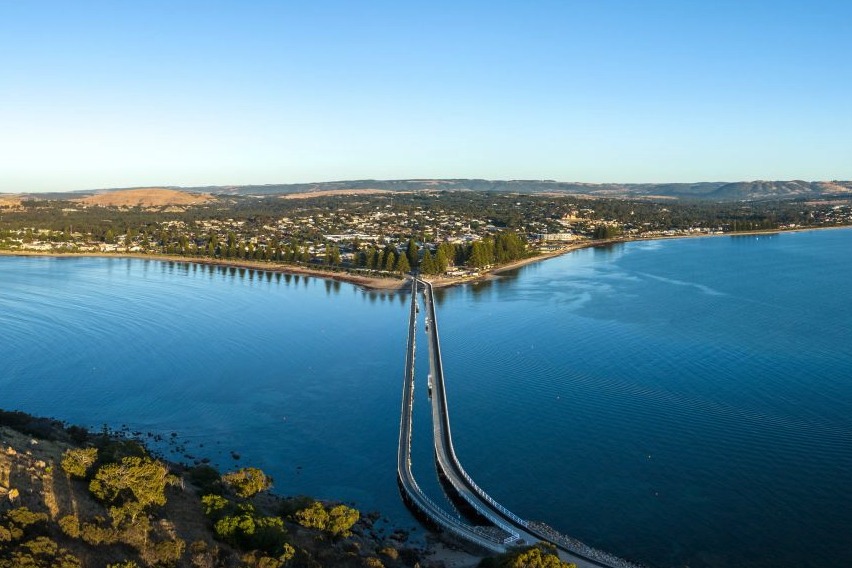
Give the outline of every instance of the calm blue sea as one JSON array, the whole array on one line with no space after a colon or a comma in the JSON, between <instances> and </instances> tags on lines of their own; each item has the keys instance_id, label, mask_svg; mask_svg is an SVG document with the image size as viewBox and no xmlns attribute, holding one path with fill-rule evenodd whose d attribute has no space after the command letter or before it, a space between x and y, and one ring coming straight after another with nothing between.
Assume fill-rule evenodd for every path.
<instances>
[{"instance_id":1,"label":"calm blue sea","mask_svg":"<svg viewBox=\"0 0 852 568\"><path fill-rule=\"evenodd\" d=\"M438 292L438 312L455 446L462 463L482 487L522 517L541 520L589 544L655 567L852 566L852 243L852 230L641 242L580 251L526 267L493 280ZM394 523L415 527L396 491L395 466L407 323L406 296L366 292L346 284L253 271L130 259L1 257L0 262L0 406L100 428L102 424L169 438L174 431L188 461L207 457L224 469L253 464L273 474L278 492L341 499L384 514ZM441 497L432 464L428 402L424 391L427 357L418 352L418 394L415 412L415 472L422 484Z\"/></svg>"}]
</instances>

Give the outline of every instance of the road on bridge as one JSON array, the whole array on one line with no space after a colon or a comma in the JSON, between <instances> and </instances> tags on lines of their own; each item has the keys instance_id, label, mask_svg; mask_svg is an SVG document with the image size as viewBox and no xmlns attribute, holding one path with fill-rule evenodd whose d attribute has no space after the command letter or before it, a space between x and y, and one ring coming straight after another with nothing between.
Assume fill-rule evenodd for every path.
<instances>
[{"instance_id":1,"label":"road on bridge","mask_svg":"<svg viewBox=\"0 0 852 568\"><path fill-rule=\"evenodd\" d=\"M411 299L409 318L408 339L404 378L398 452L398 483L404 499L409 506L414 508L416 513L426 516L433 524L461 539L493 553L505 552L506 548L505 544L488 530L469 525L458 518L449 514L429 499L418 486L411 469L411 445L413 413L417 299L418 281L412 278Z\"/></svg>"},{"instance_id":2,"label":"road on bridge","mask_svg":"<svg viewBox=\"0 0 852 568\"><path fill-rule=\"evenodd\" d=\"M522 519L498 503L476 484L463 468L455 453L452 440L439 338L438 326L432 284L421 280L423 286L426 311L431 373L433 434L437 462L442 474L452 486L458 495L478 513L496 526L513 536L506 544L519 545L547 542L556 545L561 560L576 564L580 568L637 568L632 563L604 552L596 550L582 543L559 534L542 523L532 523Z\"/></svg>"}]
</instances>

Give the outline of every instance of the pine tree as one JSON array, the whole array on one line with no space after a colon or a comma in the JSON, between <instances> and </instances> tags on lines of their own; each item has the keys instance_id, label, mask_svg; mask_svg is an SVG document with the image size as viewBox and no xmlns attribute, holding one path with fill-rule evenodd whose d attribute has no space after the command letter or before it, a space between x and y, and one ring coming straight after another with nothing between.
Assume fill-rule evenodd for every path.
<instances>
[{"instance_id":1,"label":"pine tree","mask_svg":"<svg viewBox=\"0 0 852 568\"><path fill-rule=\"evenodd\" d=\"M433 275L438 273L438 268L433 258L431 253L427 247L424 252L424 255L420 265L421 272L428 275Z\"/></svg>"},{"instance_id":2,"label":"pine tree","mask_svg":"<svg viewBox=\"0 0 852 568\"><path fill-rule=\"evenodd\" d=\"M410 267L416 267L418 262L418 249L415 240L412 238L410 238L407 246L406 253L407 259Z\"/></svg>"},{"instance_id":3,"label":"pine tree","mask_svg":"<svg viewBox=\"0 0 852 568\"><path fill-rule=\"evenodd\" d=\"M386 256L384 269L389 272L393 271L394 267L396 263L396 253L392 250L388 250Z\"/></svg>"},{"instance_id":4,"label":"pine tree","mask_svg":"<svg viewBox=\"0 0 852 568\"><path fill-rule=\"evenodd\" d=\"M339 265L341 261L341 256L339 248L335 244L327 248L327 263L333 266Z\"/></svg>"},{"instance_id":5,"label":"pine tree","mask_svg":"<svg viewBox=\"0 0 852 568\"><path fill-rule=\"evenodd\" d=\"M401 274L408 273L411 269L408 258L406 254L400 254L397 261L396 266L396 271Z\"/></svg>"},{"instance_id":6,"label":"pine tree","mask_svg":"<svg viewBox=\"0 0 852 568\"><path fill-rule=\"evenodd\" d=\"M448 265L448 259L444 250L440 245L436 251L435 260L435 267L438 273L442 273L446 272Z\"/></svg>"}]
</instances>

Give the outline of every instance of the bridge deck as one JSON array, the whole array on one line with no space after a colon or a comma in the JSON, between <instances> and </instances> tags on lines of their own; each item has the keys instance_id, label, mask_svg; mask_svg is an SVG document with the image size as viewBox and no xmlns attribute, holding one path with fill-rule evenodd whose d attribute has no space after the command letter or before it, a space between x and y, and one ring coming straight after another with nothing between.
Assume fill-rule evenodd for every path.
<instances>
[{"instance_id":1,"label":"bridge deck","mask_svg":"<svg viewBox=\"0 0 852 568\"><path fill-rule=\"evenodd\" d=\"M575 539L562 535L547 525L523 520L496 501L477 485L464 469L456 456L452 441L439 339L432 284L422 280L427 315L429 319L428 332L432 386L432 401L433 435L437 461L440 470L459 496L477 512L495 525L513 535L510 544L517 545L547 542L556 545L561 559L574 563L579 567L637 568L634 564L610 554L592 548Z\"/></svg>"},{"instance_id":2,"label":"bridge deck","mask_svg":"<svg viewBox=\"0 0 852 568\"><path fill-rule=\"evenodd\" d=\"M414 379L416 321L417 281L412 279L412 296L409 319L408 343L404 381L398 452L398 484L407 503L441 529L449 532L455 536L489 551L498 553L506 550L504 538L485 527L477 527L466 524L460 519L449 514L428 498L418 486L411 469L411 438L413 414Z\"/></svg>"}]
</instances>

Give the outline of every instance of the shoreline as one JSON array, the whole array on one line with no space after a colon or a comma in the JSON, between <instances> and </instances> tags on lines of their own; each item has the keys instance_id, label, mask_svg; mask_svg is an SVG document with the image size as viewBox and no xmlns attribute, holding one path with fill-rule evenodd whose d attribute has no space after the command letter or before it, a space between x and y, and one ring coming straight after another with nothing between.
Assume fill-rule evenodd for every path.
<instances>
[{"instance_id":1,"label":"shoreline","mask_svg":"<svg viewBox=\"0 0 852 568\"><path fill-rule=\"evenodd\" d=\"M73 501L76 510L92 513L94 505L85 499L74 498L74 482L56 485L53 471L59 471L62 453L69 449L98 447L98 441L120 444L136 444L151 458L167 466L168 472L182 480L177 490L167 492L168 499L148 513L174 523L171 528L188 542L190 534L210 547L222 546L221 552L235 558L248 550L214 536L212 524L202 514L201 499L203 487L193 480L191 472L200 467L209 467L206 462L192 464L177 460L162 448L139 435L131 434L129 427L102 433L72 424L58 418L38 416L22 410L9 410L0 405L0 475L0 500L0 518L13 507L20 506L51 515L48 523L58 523L60 511ZM390 568L401 568L404 564L403 555L414 556L423 568L474 568L485 556L468 552L445 542L427 528L424 544L409 543L409 527L382 519L382 511L359 510L359 517L343 540L358 548L362 558L372 556L383 559ZM318 558L324 552L336 553L341 545L315 538L312 527L302 526L290 516L279 512L284 505L306 499L328 507L345 504L338 500L283 494L271 486L249 500L258 510L273 514L287 523L291 545L306 549ZM111 552L87 542L74 542L77 537L57 530L62 545L85 557L89 561L82 565L105 565L102 561ZM212 468L219 477L239 469L236 465L230 468ZM186 555L182 551L175 565L188 566ZM389 547L395 549L392 557L385 554ZM341 553L334 560L345 561Z\"/></svg>"},{"instance_id":2,"label":"shoreline","mask_svg":"<svg viewBox=\"0 0 852 568\"><path fill-rule=\"evenodd\" d=\"M636 241L656 241L661 240L724 236L749 238L747 237L774 236L786 232L800 232L819 231L827 229L843 229L852 230L850 226L757 231L717 234L708 234L657 236L642 238L618 238L606 240L584 241L573 243L564 249L543 254L509 263L483 273L475 278L459 279L462 281L446 284L450 286L468 283L474 283L491 278L502 273L514 270L533 263L546 260L582 249ZM57 254L33 252L29 255L26 250L23 254L7 251L1 251L0 256L20 256L71 257L79 256L117 258L138 258L146 260L203 264L214 266L230 266L269 271L310 275L325 279L347 281L347 278L334 278L335 275L356 276L343 273L327 273L321 270L312 275L309 271L299 272L287 270L272 270L272 266L278 263L254 262L218 262L214 259L195 258L189 259L181 256L109 253L77 253ZM443 562L445 566L472 567L476 565L477 556L455 550L438 542L437 547L442 550L432 556L433 560ZM407 280L387 279L402 287Z\"/></svg>"},{"instance_id":3,"label":"shoreline","mask_svg":"<svg viewBox=\"0 0 852 568\"><path fill-rule=\"evenodd\" d=\"M129 258L170 262L180 262L211 266L242 268L285 274L313 277L352 284L369 291L394 292L406 289L407 276L401 279L359 275L345 271L335 272L270 261L215 259L204 257L187 257L176 255L123 252L69 252L15 251L1 250L0 256L46 257L57 258L87 257L94 258ZM597 240L585 240L570 243L560 250L543 253L485 270L473 277L466 276L425 278L436 288L446 288L489 280L497 275L531 264L544 261L583 249L629 242L719 237L754 236L839 229L852 229L852 225L805 227L790 229L774 229L708 234L665 235L621 237Z\"/></svg>"},{"instance_id":4,"label":"shoreline","mask_svg":"<svg viewBox=\"0 0 852 568\"><path fill-rule=\"evenodd\" d=\"M349 283L367 290L394 292L405 286L406 279L387 278L364 276L343 271L338 272L315 269L294 265L265 261L214 259L203 257L187 257L176 255L134 253L130 252L88 252L74 253L27 251L5 251L0 251L0 256L13 256L59 258L126 258L167 262L179 262L210 266L219 266L260 270L268 272L312 277Z\"/></svg>"}]
</instances>

